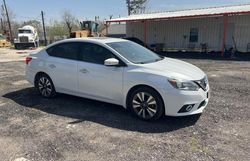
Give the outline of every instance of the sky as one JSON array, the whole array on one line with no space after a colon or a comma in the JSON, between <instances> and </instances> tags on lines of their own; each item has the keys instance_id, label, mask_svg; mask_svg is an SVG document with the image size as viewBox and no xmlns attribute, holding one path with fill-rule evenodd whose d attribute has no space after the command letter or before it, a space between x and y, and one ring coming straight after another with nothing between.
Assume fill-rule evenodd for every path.
<instances>
[{"instance_id":1,"label":"sky","mask_svg":"<svg viewBox=\"0 0 250 161\"><path fill-rule=\"evenodd\" d=\"M20 21L25 21L33 19L41 20L41 11L44 11L46 23L50 21L49 20L53 19L60 20L63 10L68 10L80 20L94 20L94 16L98 16L102 19L107 19L111 14L115 18L122 16L127 16L127 12L125 0L6 0L7 5L12 11L15 15L15 20ZM250 0L148 0L147 11L161 11L178 10L185 9L206 7L221 6L229 5L246 4L250 4Z\"/></svg>"}]
</instances>

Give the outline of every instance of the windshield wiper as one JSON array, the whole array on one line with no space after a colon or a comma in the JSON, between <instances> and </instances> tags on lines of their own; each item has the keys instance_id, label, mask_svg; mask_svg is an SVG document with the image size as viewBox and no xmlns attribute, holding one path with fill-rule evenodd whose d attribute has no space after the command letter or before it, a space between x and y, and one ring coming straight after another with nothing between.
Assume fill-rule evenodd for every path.
<instances>
[{"instance_id":1,"label":"windshield wiper","mask_svg":"<svg viewBox=\"0 0 250 161\"><path fill-rule=\"evenodd\" d=\"M161 57L153 60L141 62L136 62L136 64L145 64L149 63L156 62L160 61L164 59L164 57Z\"/></svg>"},{"instance_id":2,"label":"windshield wiper","mask_svg":"<svg viewBox=\"0 0 250 161\"><path fill-rule=\"evenodd\" d=\"M145 62L136 62L136 64L145 64Z\"/></svg>"},{"instance_id":3,"label":"windshield wiper","mask_svg":"<svg viewBox=\"0 0 250 161\"><path fill-rule=\"evenodd\" d=\"M156 62L160 61L164 59L162 56L161 58L155 59L154 63L155 62Z\"/></svg>"}]
</instances>

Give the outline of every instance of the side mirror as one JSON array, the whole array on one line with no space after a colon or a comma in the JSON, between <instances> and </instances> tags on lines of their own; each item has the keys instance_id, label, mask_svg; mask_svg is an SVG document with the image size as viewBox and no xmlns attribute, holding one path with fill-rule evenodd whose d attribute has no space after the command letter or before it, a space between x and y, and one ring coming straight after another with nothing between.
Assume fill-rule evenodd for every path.
<instances>
[{"instance_id":1,"label":"side mirror","mask_svg":"<svg viewBox=\"0 0 250 161\"><path fill-rule=\"evenodd\" d=\"M106 59L104 62L104 65L107 66L115 66L119 65L119 60L118 60L114 58L108 58L110 59Z\"/></svg>"}]
</instances>

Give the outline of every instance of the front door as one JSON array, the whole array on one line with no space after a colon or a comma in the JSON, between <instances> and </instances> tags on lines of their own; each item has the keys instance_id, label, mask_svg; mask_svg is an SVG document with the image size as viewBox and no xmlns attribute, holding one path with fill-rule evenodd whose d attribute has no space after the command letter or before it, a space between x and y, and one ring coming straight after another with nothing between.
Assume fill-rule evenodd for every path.
<instances>
[{"instance_id":1,"label":"front door","mask_svg":"<svg viewBox=\"0 0 250 161\"><path fill-rule=\"evenodd\" d=\"M80 51L78 66L78 83L79 93L84 96L100 100L112 102L118 104L122 103L122 99L123 73L124 67L109 66L105 66L104 63L105 60L111 58L116 58L116 56L110 51L104 47L96 44L88 43L82 43Z\"/></svg>"}]
</instances>

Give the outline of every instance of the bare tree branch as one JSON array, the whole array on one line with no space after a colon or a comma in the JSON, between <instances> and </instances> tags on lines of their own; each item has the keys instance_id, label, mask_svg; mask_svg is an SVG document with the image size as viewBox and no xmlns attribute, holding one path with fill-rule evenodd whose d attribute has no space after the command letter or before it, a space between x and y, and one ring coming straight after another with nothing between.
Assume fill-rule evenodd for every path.
<instances>
[{"instance_id":1,"label":"bare tree branch","mask_svg":"<svg viewBox=\"0 0 250 161\"><path fill-rule=\"evenodd\" d=\"M146 2L149 0L126 0L127 5L128 9L128 13L129 15L132 14L144 13L146 8Z\"/></svg>"},{"instance_id":2,"label":"bare tree branch","mask_svg":"<svg viewBox=\"0 0 250 161\"><path fill-rule=\"evenodd\" d=\"M78 28L79 25L77 23L77 18L68 10L64 10L62 15L62 19L65 25L68 30L68 35L70 36L71 33L74 28Z\"/></svg>"}]
</instances>

